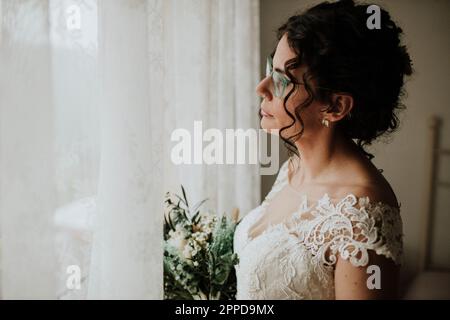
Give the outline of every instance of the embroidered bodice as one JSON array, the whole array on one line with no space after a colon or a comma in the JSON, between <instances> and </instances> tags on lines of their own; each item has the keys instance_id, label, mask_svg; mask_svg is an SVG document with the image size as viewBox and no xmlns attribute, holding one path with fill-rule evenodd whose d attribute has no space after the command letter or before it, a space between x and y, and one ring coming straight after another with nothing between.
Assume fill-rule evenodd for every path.
<instances>
[{"instance_id":1,"label":"embroidered bodice","mask_svg":"<svg viewBox=\"0 0 450 320\"><path fill-rule=\"evenodd\" d=\"M306 196L301 197L300 206L286 220L281 223L271 225L253 239L248 232L259 221L278 192L288 185L288 160L280 169L276 180L271 190L261 205L247 214L237 226L234 239L234 248L239 257L239 263L236 267L237 285L237 299L334 299L334 269L338 256L349 261L355 266L367 266L369 259L368 251L372 250L377 254L391 259L397 264L401 264L402 254L402 224L399 207L393 207L382 202L373 202L367 197L360 197L350 194L333 203L326 192L315 204L310 204Z\"/></svg>"}]
</instances>

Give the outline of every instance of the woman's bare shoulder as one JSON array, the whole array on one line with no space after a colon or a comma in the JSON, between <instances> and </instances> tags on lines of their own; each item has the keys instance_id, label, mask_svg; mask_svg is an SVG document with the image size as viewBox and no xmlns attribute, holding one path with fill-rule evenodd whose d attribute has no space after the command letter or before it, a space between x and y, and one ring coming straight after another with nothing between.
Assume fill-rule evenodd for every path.
<instances>
[{"instance_id":1,"label":"woman's bare shoulder","mask_svg":"<svg viewBox=\"0 0 450 320\"><path fill-rule=\"evenodd\" d=\"M333 191L336 198L343 197L349 194L354 194L357 198L364 197L368 197L371 202L381 202L393 207L399 207L399 205L396 194L390 184L381 172L377 170L377 171L360 169L354 172L353 176L349 179L345 179L344 183L338 185L340 186Z\"/></svg>"}]
</instances>

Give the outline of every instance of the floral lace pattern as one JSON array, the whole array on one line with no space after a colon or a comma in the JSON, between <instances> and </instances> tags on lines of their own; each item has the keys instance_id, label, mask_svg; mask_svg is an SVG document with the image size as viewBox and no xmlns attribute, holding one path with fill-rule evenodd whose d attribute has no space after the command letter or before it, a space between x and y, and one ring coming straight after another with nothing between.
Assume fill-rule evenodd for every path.
<instances>
[{"instance_id":1,"label":"floral lace pattern","mask_svg":"<svg viewBox=\"0 0 450 320\"><path fill-rule=\"evenodd\" d=\"M334 267L339 257L348 261L356 267L365 266L369 263L369 250L373 251L377 254L391 259L397 264L401 264L403 244L402 222L399 208L380 202L371 202L368 196L359 198L350 193L334 205L326 192L316 204L309 206L305 195L299 208L286 223L271 225L265 231L253 238L249 237L249 230L262 215L273 198L287 183L288 167L288 161L281 168L274 185L262 204L250 212L237 227L234 241L235 249L241 262L236 266L237 284L237 299L334 299Z\"/></svg>"}]
</instances>

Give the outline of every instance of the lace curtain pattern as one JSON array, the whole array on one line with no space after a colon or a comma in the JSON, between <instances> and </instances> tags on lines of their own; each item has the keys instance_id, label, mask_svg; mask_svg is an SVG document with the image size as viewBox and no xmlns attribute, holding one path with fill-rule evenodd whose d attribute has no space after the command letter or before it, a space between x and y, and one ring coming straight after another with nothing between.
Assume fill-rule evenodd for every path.
<instances>
[{"instance_id":1,"label":"lace curtain pattern","mask_svg":"<svg viewBox=\"0 0 450 320\"><path fill-rule=\"evenodd\" d=\"M115 298L162 299L162 227L163 197L166 190L177 191L182 182L193 202L209 196L212 208L222 213L238 206L245 213L259 203L257 166L175 166L170 162L171 134L176 127L191 130L195 120L202 120L204 128L258 128L257 101L254 90L259 77L258 16L258 1L154 0L0 0L0 59L0 192L1 298L47 298L54 299ZM75 264L81 269L81 288L76 290L67 287L67 268Z\"/></svg>"}]
</instances>

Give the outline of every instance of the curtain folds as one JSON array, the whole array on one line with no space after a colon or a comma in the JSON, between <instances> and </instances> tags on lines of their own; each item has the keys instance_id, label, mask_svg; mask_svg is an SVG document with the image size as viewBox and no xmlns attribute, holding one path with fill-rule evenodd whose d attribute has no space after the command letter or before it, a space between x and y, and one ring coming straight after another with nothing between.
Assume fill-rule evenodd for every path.
<instances>
[{"instance_id":1,"label":"curtain folds","mask_svg":"<svg viewBox=\"0 0 450 320\"><path fill-rule=\"evenodd\" d=\"M172 148L171 133L178 128L185 128L193 135L194 121L201 121L204 129L246 129L258 127L257 100L254 90L259 78L259 1L189 0L1 0L0 57L0 233L1 298L97 299L162 299L162 246L163 200L166 191L179 192L180 184L184 185L192 202L209 197L209 208L222 213L238 206L244 214L259 203L259 178L257 165L174 165L170 158ZM68 266L79 265L81 272L81 288L75 289L68 285Z\"/></svg>"}]
</instances>

